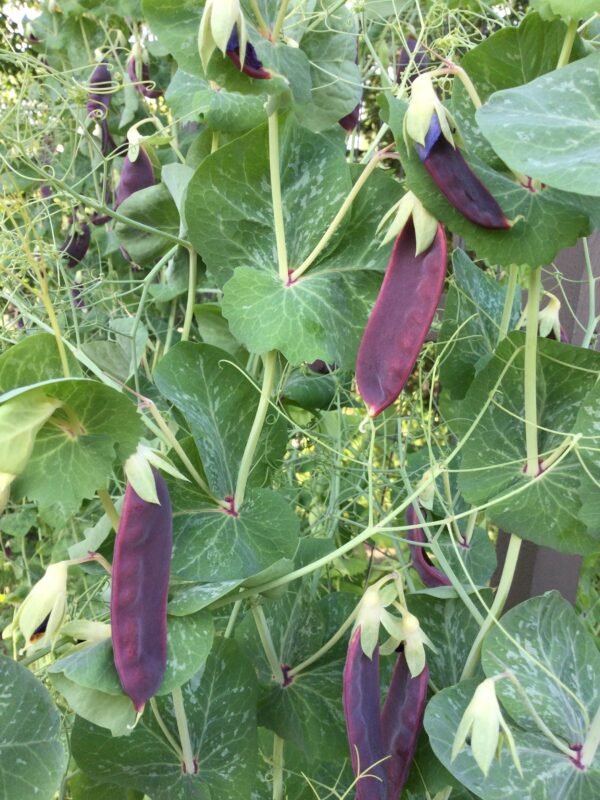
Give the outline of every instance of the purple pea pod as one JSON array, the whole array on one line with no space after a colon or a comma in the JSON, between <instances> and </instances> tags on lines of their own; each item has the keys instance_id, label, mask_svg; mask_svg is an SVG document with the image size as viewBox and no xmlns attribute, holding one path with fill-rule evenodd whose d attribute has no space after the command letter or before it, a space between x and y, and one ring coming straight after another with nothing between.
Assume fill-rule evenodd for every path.
<instances>
[{"instance_id":1,"label":"purple pea pod","mask_svg":"<svg viewBox=\"0 0 600 800\"><path fill-rule=\"evenodd\" d=\"M422 725L426 702L429 671L427 665L419 675L413 678L410 673L404 652L400 652L398 656L381 716L382 732L385 751L391 756L385 763L388 781L389 800L397 800L407 780L417 745Z\"/></svg>"},{"instance_id":2,"label":"purple pea pod","mask_svg":"<svg viewBox=\"0 0 600 800\"><path fill-rule=\"evenodd\" d=\"M512 226L494 197L470 168L459 149L451 144L443 134L437 114L434 110L424 144L415 143L416 150L425 168L439 189L449 201L464 217L478 226L490 229L508 229Z\"/></svg>"},{"instance_id":3,"label":"purple pea pod","mask_svg":"<svg viewBox=\"0 0 600 800\"><path fill-rule=\"evenodd\" d=\"M78 266L87 253L91 239L91 234L90 229L86 222L79 226L73 225L67 237L59 249L63 256L67 262L67 266L71 268Z\"/></svg>"},{"instance_id":4,"label":"purple pea pod","mask_svg":"<svg viewBox=\"0 0 600 800\"><path fill-rule=\"evenodd\" d=\"M396 82L401 83L404 72L411 66L412 61L411 74L406 82L410 85L420 73L425 72L429 64L429 59L426 51L420 45L417 49L417 40L412 36L407 37L406 45L401 48L398 54Z\"/></svg>"},{"instance_id":5,"label":"purple pea pod","mask_svg":"<svg viewBox=\"0 0 600 800\"><path fill-rule=\"evenodd\" d=\"M120 176L120 180L115 193L115 209L119 207L122 203L126 199L136 192L154 185L155 183L153 167L149 157L141 145L135 161L131 161L128 154L125 157Z\"/></svg>"},{"instance_id":6,"label":"purple pea pod","mask_svg":"<svg viewBox=\"0 0 600 800\"><path fill-rule=\"evenodd\" d=\"M107 115L110 104L111 98L110 90L112 86L112 78L106 61L102 61L95 68L90 78L89 86L90 90L88 94L87 109L88 115L93 116L98 119L105 119Z\"/></svg>"},{"instance_id":7,"label":"purple pea pod","mask_svg":"<svg viewBox=\"0 0 600 800\"><path fill-rule=\"evenodd\" d=\"M375 648L371 659L363 652L361 644L361 629L360 624L355 630L348 647L343 676L343 705L354 776L363 775L356 783L356 800L388 800L385 760L386 752L383 738L380 707L379 648Z\"/></svg>"},{"instance_id":8,"label":"purple pea pod","mask_svg":"<svg viewBox=\"0 0 600 800\"><path fill-rule=\"evenodd\" d=\"M138 61L133 54L127 62L127 72L130 80L135 86L136 90L146 98L151 99L155 99L163 95L163 91L157 88L152 89L146 84L151 83L149 66L140 55L141 68L138 74Z\"/></svg>"},{"instance_id":9,"label":"purple pea pod","mask_svg":"<svg viewBox=\"0 0 600 800\"><path fill-rule=\"evenodd\" d=\"M412 564L425 586L429 588L433 588L441 586L450 586L451 582L445 574L432 564L424 547L419 546L409 545L412 560ZM421 527L414 527L411 531L407 531L407 537L410 542L421 543L427 543L425 535ZM406 520L408 525L419 526L418 516L414 505L410 505L406 512Z\"/></svg>"},{"instance_id":10,"label":"purple pea pod","mask_svg":"<svg viewBox=\"0 0 600 800\"><path fill-rule=\"evenodd\" d=\"M262 63L259 59L253 45L249 42L247 42L245 57L243 67L241 63L238 31L236 25L234 27L226 47L226 55L236 66L241 71L250 77L257 79L270 79L272 76L270 72L264 68Z\"/></svg>"},{"instance_id":11,"label":"purple pea pod","mask_svg":"<svg viewBox=\"0 0 600 800\"><path fill-rule=\"evenodd\" d=\"M45 200L49 199L52 196L53 192L52 188L46 184L42 184L40 188L40 196Z\"/></svg>"},{"instance_id":12,"label":"purple pea pod","mask_svg":"<svg viewBox=\"0 0 600 800\"><path fill-rule=\"evenodd\" d=\"M359 103L354 110L342 118L338 121L342 128L344 128L350 134L357 126L359 122L360 114L360 110L361 104Z\"/></svg>"}]
</instances>

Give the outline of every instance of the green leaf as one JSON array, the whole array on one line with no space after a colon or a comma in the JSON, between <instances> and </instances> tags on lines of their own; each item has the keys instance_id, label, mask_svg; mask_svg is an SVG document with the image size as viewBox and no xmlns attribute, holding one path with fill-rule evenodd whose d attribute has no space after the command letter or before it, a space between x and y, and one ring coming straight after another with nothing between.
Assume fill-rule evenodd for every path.
<instances>
[{"instance_id":1,"label":"green leaf","mask_svg":"<svg viewBox=\"0 0 600 800\"><path fill-rule=\"evenodd\" d=\"M503 748L499 759L493 760L487 779L475 762L468 745L459 753L455 760L451 759L453 740L460 721L478 683L477 679L462 682L435 695L427 705L424 723L434 752L446 768L471 791L484 800L505 800L509 798L533 798L543 800L589 800L600 792L600 773L597 767L582 772L561 752L555 749L551 742L539 733L523 732L507 720L513 733L523 772L521 777L512 761L507 746Z\"/></svg>"},{"instance_id":2,"label":"green leaf","mask_svg":"<svg viewBox=\"0 0 600 800\"><path fill-rule=\"evenodd\" d=\"M78 509L83 499L93 497L98 488L105 488L117 455L123 461L134 451L143 432L142 423L135 406L126 396L108 386L95 381L80 379L65 379L46 382L16 390L0 397L0 401L14 397L23 397L31 391L43 391L46 396L62 401L62 406L38 433L27 467L13 483L15 497L26 497L39 503L42 508L52 509L64 520ZM59 481L60 492L56 491Z\"/></svg>"},{"instance_id":3,"label":"green leaf","mask_svg":"<svg viewBox=\"0 0 600 800\"><path fill-rule=\"evenodd\" d=\"M598 11L598 8L596 0L568 0L532 0L531 7L539 11L540 15L545 19L551 19L556 16L560 16L563 20L570 21L570 20L577 21L588 18Z\"/></svg>"},{"instance_id":4,"label":"green leaf","mask_svg":"<svg viewBox=\"0 0 600 800\"><path fill-rule=\"evenodd\" d=\"M137 715L130 698L123 694L118 695L105 692L91 687L83 686L66 677L64 673L56 672L50 674L50 678L55 690L61 694L72 710L80 717L96 725L108 729L114 737L128 736L134 728Z\"/></svg>"},{"instance_id":5,"label":"green leaf","mask_svg":"<svg viewBox=\"0 0 600 800\"><path fill-rule=\"evenodd\" d=\"M438 543L455 574L464 585L468 585L464 570L476 586L483 586L487 585L497 566L496 548L485 529L480 527L475 527L469 545L457 544L442 534L438 539ZM458 520L462 535L466 526L465 520Z\"/></svg>"},{"instance_id":6,"label":"green leaf","mask_svg":"<svg viewBox=\"0 0 600 800\"><path fill-rule=\"evenodd\" d=\"M198 762L197 774L187 774L182 771L180 760L169 746L149 707L124 746L122 741L112 738L109 733L78 718L74 726L72 739L73 753L78 765L93 778L135 788L148 794L155 800L250 800L257 767L256 713L256 686L251 667L233 642L225 640L220 642L210 655L205 667L183 689L183 698L194 755ZM178 736L171 698L166 697L156 700L160 714L176 742Z\"/></svg>"},{"instance_id":7,"label":"green leaf","mask_svg":"<svg viewBox=\"0 0 600 800\"><path fill-rule=\"evenodd\" d=\"M215 601L231 593L244 582L240 579L236 580L199 584L189 586L185 585L177 588L172 592L168 607L168 613L177 616L192 614L211 605Z\"/></svg>"},{"instance_id":8,"label":"green leaf","mask_svg":"<svg viewBox=\"0 0 600 800\"><path fill-rule=\"evenodd\" d=\"M539 78L524 86L495 93L477 113L477 120L485 136L508 166L557 189L587 195L600 196L600 161L598 157L600 130L600 53L594 53L586 58Z\"/></svg>"},{"instance_id":9,"label":"green leaf","mask_svg":"<svg viewBox=\"0 0 600 800\"><path fill-rule=\"evenodd\" d=\"M299 521L286 499L278 493L265 489L248 490L243 504L237 517L208 504L206 498L191 486L185 486L180 482L170 487L174 509L172 574L183 581L212 582L233 581L247 578L263 571L281 559L291 558L295 552L299 530Z\"/></svg>"},{"instance_id":10,"label":"green leaf","mask_svg":"<svg viewBox=\"0 0 600 800\"><path fill-rule=\"evenodd\" d=\"M186 682L200 669L207 658L213 644L214 628L211 615L206 612L200 612L193 615L168 617L167 663L165 675L156 695L164 695ZM81 686L111 695L124 696L114 663L112 644L110 640L106 640L67 655L54 662L49 669L50 674L60 673L67 679Z\"/></svg>"},{"instance_id":11,"label":"green leaf","mask_svg":"<svg viewBox=\"0 0 600 800\"><path fill-rule=\"evenodd\" d=\"M455 399L463 399L475 374L483 368L492 356L497 343L507 288L474 264L462 250L456 249L453 255L453 282L447 296L438 344L442 355L440 378L444 391L448 390ZM510 319L511 328L515 326L519 316L520 304L520 292L516 291Z\"/></svg>"},{"instance_id":12,"label":"green leaf","mask_svg":"<svg viewBox=\"0 0 600 800\"><path fill-rule=\"evenodd\" d=\"M600 406L600 384L596 383L582 402L577 417L574 431L582 436L578 453L583 463L586 474L581 476L580 497L582 505L579 516L589 528L596 530L600 529L600 493L598 489L598 477L600 473L600 433L598 429L598 410Z\"/></svg>"},{"instance_id":13,"label":"green leaf","mask_svg":"<svg viewBox=\"0 0 600 800\"><path fill-rule=\"evenodd\" d=\"M342 6L322 19L321 24L309 31L302 37L300 48L308 56L312 84L310 104L302 105L295 110L301 124L317 131L336 125L339 120L351 112L361 100L362 90L362 82L360 70L355 62L358 50L358 35L356 17L349 8Z\"/></svg>"},{"instance_id":14,"label":"green leaf","mask_svg":"<svg viewBox=\"0 0 600 800\"><path fill-rule=\"evenodd\" d=\"M506 670L512 670L528 699L549 729L568 746L583 744L589 725L600 704L600 654L594 640L569 603L556 592L549 592L543 596L529 599L507 612L501 619L501 626L494 626L484 640L482 663L486 676L490 677ZM532 732L538 730L524 703L523 698L510 680L496 681L496 692L504 708L521 727Z\"/></svg>"},{"instance_id":15,"label":"green leaf","mask_svg":"<svg viewBox=\"0 0 600 800\"><path fill-rule=\"evenodd\" d=\"M210 487L221 498L232 496L235 491L239 467L254 419L260 393L242 370L232 362L232 357L224 351L206 344L178 343L161 361L154 375L158 390L186 416L199 451ZM267 464L282 457L288 434L284 420L278 416L272 422L265 425L259 444L255 465L251 475L251 483L262 484Z\"/></svg>"},{"instance_id":16,"label":"green leaf","mask_svg":"<svg viewBox=\"0 0 600 800\"><path fill-rule=\"evenodd\" d=\"M565 552L588 553L600 548L598 532L590 533L578 517L581 506L579 487L585 472L574 451L534 478L525 475L524 374L524 334L512 333L498 347L494 357L475 378L460 408L461 421L446 419L457 430L463 431L486 409L475 429L464 444L459 487L466 500L474 505L491 503L486 512L493 523L528 540ZM575 433L578 409L595 383L600 366L600 354L547 339L538 339L537 381L538 429L538 446L541 460L548 457L554 449L565 442L565 437Z\"/></svg>"},{"instance_id":17,"label":"green leaf","mask_svg":"<svg viewBox=\"0 0 600 800\"><path fill-rule=\"evenodd\" d=\"M246 267L238 267L232 279L224 286L223 313L230 321L230 328L235 337L242 341L250 352L260 353L277 348L294 365L319 359L347 368L354 366L357 350L380 280L379 276L371 272L353 272L327 268L311 271L290 286L283 285L276 272L266 272Z\"/></svg>"},{"instance_id":18,"label":"green leaf","mask_svg":"<svg viewBox=\"0 0 600 800\"><path fill-rule=\"evenodd\" d=\"M82 349L87 356L105 372L124 383L130 378L143 357L148 338L148 333L144 324L140 322L137 327L134 348L133 331L135 320L131 317L113 318L109 323L109 328L113 334L113 338L109 340L99 340L82 343Z\"/></svg>"},{"instance_id":19,"label":"green leaf","mask_svg":"<svg viewBox=\"0 0 600 800\"><path fill-rule=\"evenodd\" d=\"M425 169L414 147L407 148L403 140L402 125L406 104L399 100L388 100L390 112L388 121L394 134L397 149L406 173L407 186L415 193L430 213L449 227L452 232L464 238L465 249L476 251L477 257L490 264L508 267L514 264L525 265L534 268L551 262L559 251L575 244L580 237L589 235L591 228L588 210L583 210L577 196L568 194L552 188L548 188L533 192L522 186L512 177L497 171L479 160L475 155L463 153L473 170L499 203L506 216L515 222L510 230L493 230L480 227L469 221L446 199Z\"/></svg>"},{"instance_id":20,"label":"green leaf","mask_svg":"<svg viewBox=\"0 0 600 800\"><path fill-rule=\"evenodd\" d=\"M23 338L0 355L0 394L22 387L64 377L62 365L55 337L48 333L37 333ZM67 360L72 377L78 377L81 373L78 363L67 349Z\"/></svg>"},{"instance_id":21,"label":"green leaf","mask_svg":"<svg viewBox=\"0 0 600 800\"><path fill-rule=\"evenodd\" d=\"M200 24L202 6L195 0L143 0L142 5L143 13L152 31L159 41L173 56L181 68L191 75L203 76L197 45L197 34Z\"/></svg>"},{"instance_id":22,"label":"green leaf","mask_svg":"<svg viewBox=\"0 0 600 800\"><path fill-rule=\"evenodd\" d=\"M460 681L463 669L473 643L479 631L479 625L461 599L455 598L442 599L424 594L415 594L410 597L408 604L410 612L418 618L422 629L435 645L436 650L426 650L426 656L432 682L439 689L454 685ZM491 605L491 591L483 591L483 599Z\"/></svg>"},{"instance_id":23,"label":"green leaf","mask_svg":"<svg viewBox=\"0 0 600 800\"><path fill-rule=\"evenodd\" d=\"M83 773L79 772L69 780L68 786L72 800L143 800L143 795L139 795L135 798L125 789L117 787L113 784L107 783L98 783Z\"/></svg>"},{"instance_id":24,"label":"green leaf","mask_svg":"<svg viewBox=\"0 0 600 800\"><path fill-rule=\"evenodd\" d=\"M0 781L4 797L17 800L35 797L39 800L51 800L60 787L68 761L67 754L60 736L60 716L45 687L26 669L11 659L0 655L0 709L3 723L0 729Z\"/></svg>"},{"instance_id":25,"label":"green leaf","mask_svg":"<svg viewBox=\"0 0 600 800\"><path fill-rule=\"evenodd\" d=\"M0 463L2 467L2 472L18 475L24 470L32 452L37 434L47 421L61 405L61 401L47 396L41 391L32 391L16 397L0 405Z\"/></svg>"},{"instance_id":26,"label":"green leaf","mask_svg":"<svg viewBox=\"0 0 600 800\"><path fill-rule=\"evenodd\" d=\"M215 303L204 303L194 306L194 315L197 328L204 343L220 348L235 357L239 357L243 349L240 344L231 333L228 322L222 315L220 305Z\"/></svg>"},{"instance_id":27,"label":"green leaf","mask_svg":"<svg viewBox=\"0 0 600 800\"><path fill-rule=\"evenodd\" d=\"M347 744L341 699L342 676L346 653L345 641L325 654L322 658L298 675L285 687L274 683L271 670L256 635L256 627L251 614L247 614L236 630L236 638L255 665L262 688L259 706L259 723L273 731L303 751L310 760L341 759L347 756ZM263 606L267 622L280 665L293 667L317 651L336 631L354 607L356 598L350 594L337 593L321 600L315 597L311 581L305 581L299 590L287 591L283 597Z\"/></svg>"},{"instance_id":28,"label":"green leaf","mask_svg":"<svg viewBox=\"0 0 600 800\"><path fill-rule=\"evenodd\" d=\"M138 222L148 225L156 230L150 233L123 223L117 223L115 230L119 244L123 247L134 262L141 265L152 265L173 246L172 241L164 238L161 234L161 230L173 236L180 236L180 219L177 207L166 185L161 183L135 192L119 206L119 213Z\"/></svg>"},{"instance_id":29,"label":"green leaf","mask_svg":"<svg viewBox=\"0 0 600 800\"><path fill-rule=\"evenodd\" d=\"M201 255L210 273L221 288L239 265L277 274L276 249L270 180L267 126L261 126L217 150L201 163L189 184L186 211L192 245ZM343 149L321 135L314 134L288 120L280 125L280 148L281 184L287 249L290 268L297 267L318 242L352 186Z\"/></svg>"},{"instance_id":30,"label":"green leaf","mask_svg":"<svg viewBox=\"0 0 600 800\"><path fill-rule=\"evenodd\" d=\"M528 13L517 27L505 27L497 31L461 57L461 66L467 73L484 105L494 92L520 86L554 70L559 58L567 29L565 24L557 20L550 22L543 21L537 13ZM476 119L476 109L462 82L456 78L453 85L452 110L458 122L469 152L496 168L502 168L502 163L483 134ZM571 55L572 60L581 57L586 53L580 40L577 36Z\"/></svg>"}]
</instances>

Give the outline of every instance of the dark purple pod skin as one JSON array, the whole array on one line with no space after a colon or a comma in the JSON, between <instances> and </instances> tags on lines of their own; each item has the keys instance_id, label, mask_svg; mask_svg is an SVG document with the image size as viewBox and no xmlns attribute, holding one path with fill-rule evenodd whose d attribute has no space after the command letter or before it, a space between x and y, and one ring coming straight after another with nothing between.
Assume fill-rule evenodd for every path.
<instances>
[{"instance_id":1,"label":"dark purple pod skin","mask_svg":"<svg viewBox=\"0 0 600 800\"><path fill-rule=\"evenodd\" d=\"M153 167L149 157L141 146L139 152L137 159L132 162L128 155L125 157L120 176L120 180L115 193L115 208L119 207L123 201L136 192L155 184Z\"/></svg>"},{"instance_id":2,"label":"dark purple pod skin","mask_svg":"<svg viewBox=\"0 0 600 800\"><path fill-rule=\"evenodd\" d=\"M408 668L404 652L400 652L397 659L387 697L385 701L381 717L384 746L386 751L392 756L385 762L388 781L389 800L398 800L408 777L422 726L426 702L429 671L427 665L418 677L412 678Z\"/></svg>"},{"instance_id":3,"label":"dark purple pod skin","mask_svg":"<svg viewBox=\"0 0 600 800\"><path fill-rule=\"evenodd\" d=\"M362 777L356 784L356 800L388 800L385 760L386 751L383 741L380 707L379 648L375 648L372 659L368 658L362 650L360 639L360 625L355 630L349 644L343 675L343 705L354 776L369 771L369 776ZM371 766L381 761L377 766Z\"/></svg>"},{"instance_id":4,"label":"dark purple pod skin","mask_svg":"<svg viewBox=\"0 0 600 800\"><path fill-rule=\"evenodd\" d=\"M441 586L448 586L452 583L443 572L433 565L427 554L425 548L418 546L409 546L412 560L412 564L425 586L429 588L433 588ZM423 543L428 542L421 527L415 527L406 533L408 540L412 542ZM406 521L408 525L420 526L416 510L412 504L406 511Z\"/></svg>"},{"instance_id":5,"label":"dark purple pod skin","mask_svg":"<svg viewBox=\"0 0 600 800\"><path fill-rule=\"evenodd\" d=\"M127 61L127 72L130 80L135 86L136 90L145 97L149 99L155 99L163 95L163 91L159 89L152 89L147 85L150 80L150 76L149 65L142 61L141 76L141 83L137 76L137 65L133 56Z\"/></svg>"},{"instance_id":6,"label":"dark purple pod skin","mask_svg":"<svg viewBox=\"0 0 600 800\"><path fill-rule=\"evenodd\" d=\"M238 32L236 25L228 41L226 49L226 55L236 66L241 71L250 77L257 79L269 79L272 77L270 72L264 68L262 63L259 59L253 45L247 41L244 65L241 64Z\"/></svg>"},{"instance_id":7,"label":"dark purple pod skin","mask_svg":"<svg viewBox=\"0 0 600 800\"><path fill-rule=\"evenodd\" d=\"M456 210L460 212L464 217L478 226L490 229L508 229L512 226L494 197L479 179L467 163L459 149L454 147L443 135L437 114L434 111L424 145L415 143L416 150L425 168L432 178L436 185Z\"/></svg>"},{"instance_id":8,"label":"dark purple pod skin","mask_svg":"<svg viewBox=\"0 0 600 800\"><path fill-rule=\"evenodd\" d=\"M350 134L357 126L359 122L360 112L360 102L352 112L342 118L338 121L342 128L344 128Z\"/></svg>"},{"instance_id":9,"label":"dark purple pod skin","mask_svg":"<svg viewBox=\"0 0 600 800\"><path fill-rule=\"evenodd\" d=\"M115 666L124 692L130 697L137 712L141 712L147 700L155 694L163 680L167 658L167 606L172 544L172 510L167 486L159 472L153 470L160 506L142 500L128 482L114 548L112 574L111 607L112 640Z\"/></svg>"},{"instance_id":10,"label":"dark purple pod skin","mask_svg":"<svg viewBox=\"0 0 600 800\"><path fill-rule=\"evenodd\" d=\"M413 36L408 36L406 45L401 48L398 54L397 71L396 79L399 84L402 80L403 74L410 64L414 53L413 68L413 72L407 81L410 86L418 75L425 71L429 65L429 58L426 51L420 46L415 54L417 41Z\"/></svg>"},{"instance_id":11,"label":"dark purple pod skin","mask_svg":"<svg viewBox=\"0 0 600 800\"><path fill-rule=\"evenodd\" d=\"M91 239L91 233L88 225L85 223L80 226L80 229L72 228L68 236L59 249L62 253L67 263L67 266L71 268L78 266L88 251Z\"/></svg>"},{"instance_id":12,"label":"dark purple pod skin","mask_svg":"<svg viewBox=\"0 0 600 800\"><path fill-rule=\"evenodd\" d=\"M395 401L403 389L414 367L420 350L431 325L443 289L447 260L447 247L443 227L439 225L433 244L423 253L415 255L416 244L414 226L411 218L396 240L379 294L368 321L358 350L356 377L359 391L368 408L370 417L375 417Z\"/></svg>"},{"instance_id":13,"label":"dark purple pod skin","mask_svg":"<svg viewBox=\"0 0 600 800\"><path fill-rule=\"evenodd\" d=\"M105 119L107 115L111 99L111 94L107 92L111 88L112 82L111 75L106 62L102 62L96 66L91 76L89 84L90 90L87 103L87 113L101 119Z\"/></svg>"}]
</instances>

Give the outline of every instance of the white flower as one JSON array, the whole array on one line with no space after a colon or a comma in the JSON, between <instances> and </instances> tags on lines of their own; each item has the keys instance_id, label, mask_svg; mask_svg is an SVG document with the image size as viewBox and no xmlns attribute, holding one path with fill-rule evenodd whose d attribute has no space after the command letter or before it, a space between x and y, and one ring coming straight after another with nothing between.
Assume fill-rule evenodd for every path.
<instances>
[{"instance_id":1,"label":"white flower","mask_svg":"<svg viewBox=\"0 0 600 800\"><path fill-rule=\"evenodd\" d=\"M471 751L476 762L486 777L494 758L502 745L500 737L502 732L509 747L513 762L521 774L521 767L513 736L502 715L495 691L495 680L488 678L478 685L471 701L465 711L455 735L452 752L452 761L456 758L470 736Z\"/></svg>"},{"instance_id":2,"label":"white flower","mask_svg":"<svg viewBox=\"0 0 600 800\"><path fill-rule=\"evenodd\" d=\"M53 645L66 613L67 583L67 572L70 561L62 561L57 563L49 565L44 575L33 587L19 608L13 621L2 633L2 639L13 638L19 631L23 636L26 643L22 652L27 651L28 654L49 645ZM42 636L38 638L33 638L37 629L43 625L45 629Z\"/></svg>"},{"instance_id":3,"label":"white flower","mask_svg":"<svg viewBox=\"0 0 600 800\"><path fill-rule=\"evenodd\" d=\"M214 50L218 48L225 55L228 42L236 25L238 29L240 61L244 65L247 42L246 27L239 0L207 0L203 12L198 35L198 48L203 68L206 70Z\"/></svg>"},{"instance_id":4,"label":"white flower","mask_svg":"<svg viewBox=\"0 0 600 800\"><path fill-rule=\"evenodd\" d=\"M558 298L551 293L547 293L548 299L547 305L539 311L539 315L538 320L540 337L546 337L553 331L556 340L560 342L561 338L560 320L559 315L561 304Z\"/></svg>"},{"instance_id":5,"label":"white flower","mask_svg":"<svg viewBox=\"0 0 600 800\"><path fill-rule=\"evenodd\" d=\"M412 215L416 241L416 256L428 249L434 240L438 226L438 222L424 207L415 195L409 190L385 215L377 228L378 233L393 214L393 220L380 246L382 246L398 236Z\"/></svg>"}]
</instances>

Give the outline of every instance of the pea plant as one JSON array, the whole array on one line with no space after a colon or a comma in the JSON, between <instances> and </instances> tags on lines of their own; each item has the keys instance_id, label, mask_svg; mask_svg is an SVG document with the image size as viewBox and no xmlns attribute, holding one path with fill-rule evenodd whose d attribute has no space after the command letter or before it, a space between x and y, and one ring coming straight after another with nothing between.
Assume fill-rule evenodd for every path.
<instances>
[{"instance_id":1,"label":"pea plant","mask_svg":"<svg viewBox=\"0 0 600 800\"><path fill-rule=\"evenodd\" d=\"M511 4L319 0L52 0L6 6L12 32L1 50L0 130L2 351L0 355L0 777L4 800L310 800L527 800L582 800L600 796L600 672L593 572L586 566L577 609L554 590L506 609L524 541L591 558L600 550L600 354L595 350L597 273L587 240L600 226L600 23L597 0L534 0L525 8ZM562 250L580 243L589 302L570 344L561 321L565 277L553 262ZM510 536L506 556L497 564L496 542L502 530Z\"/></svg>"}]
</instances>

